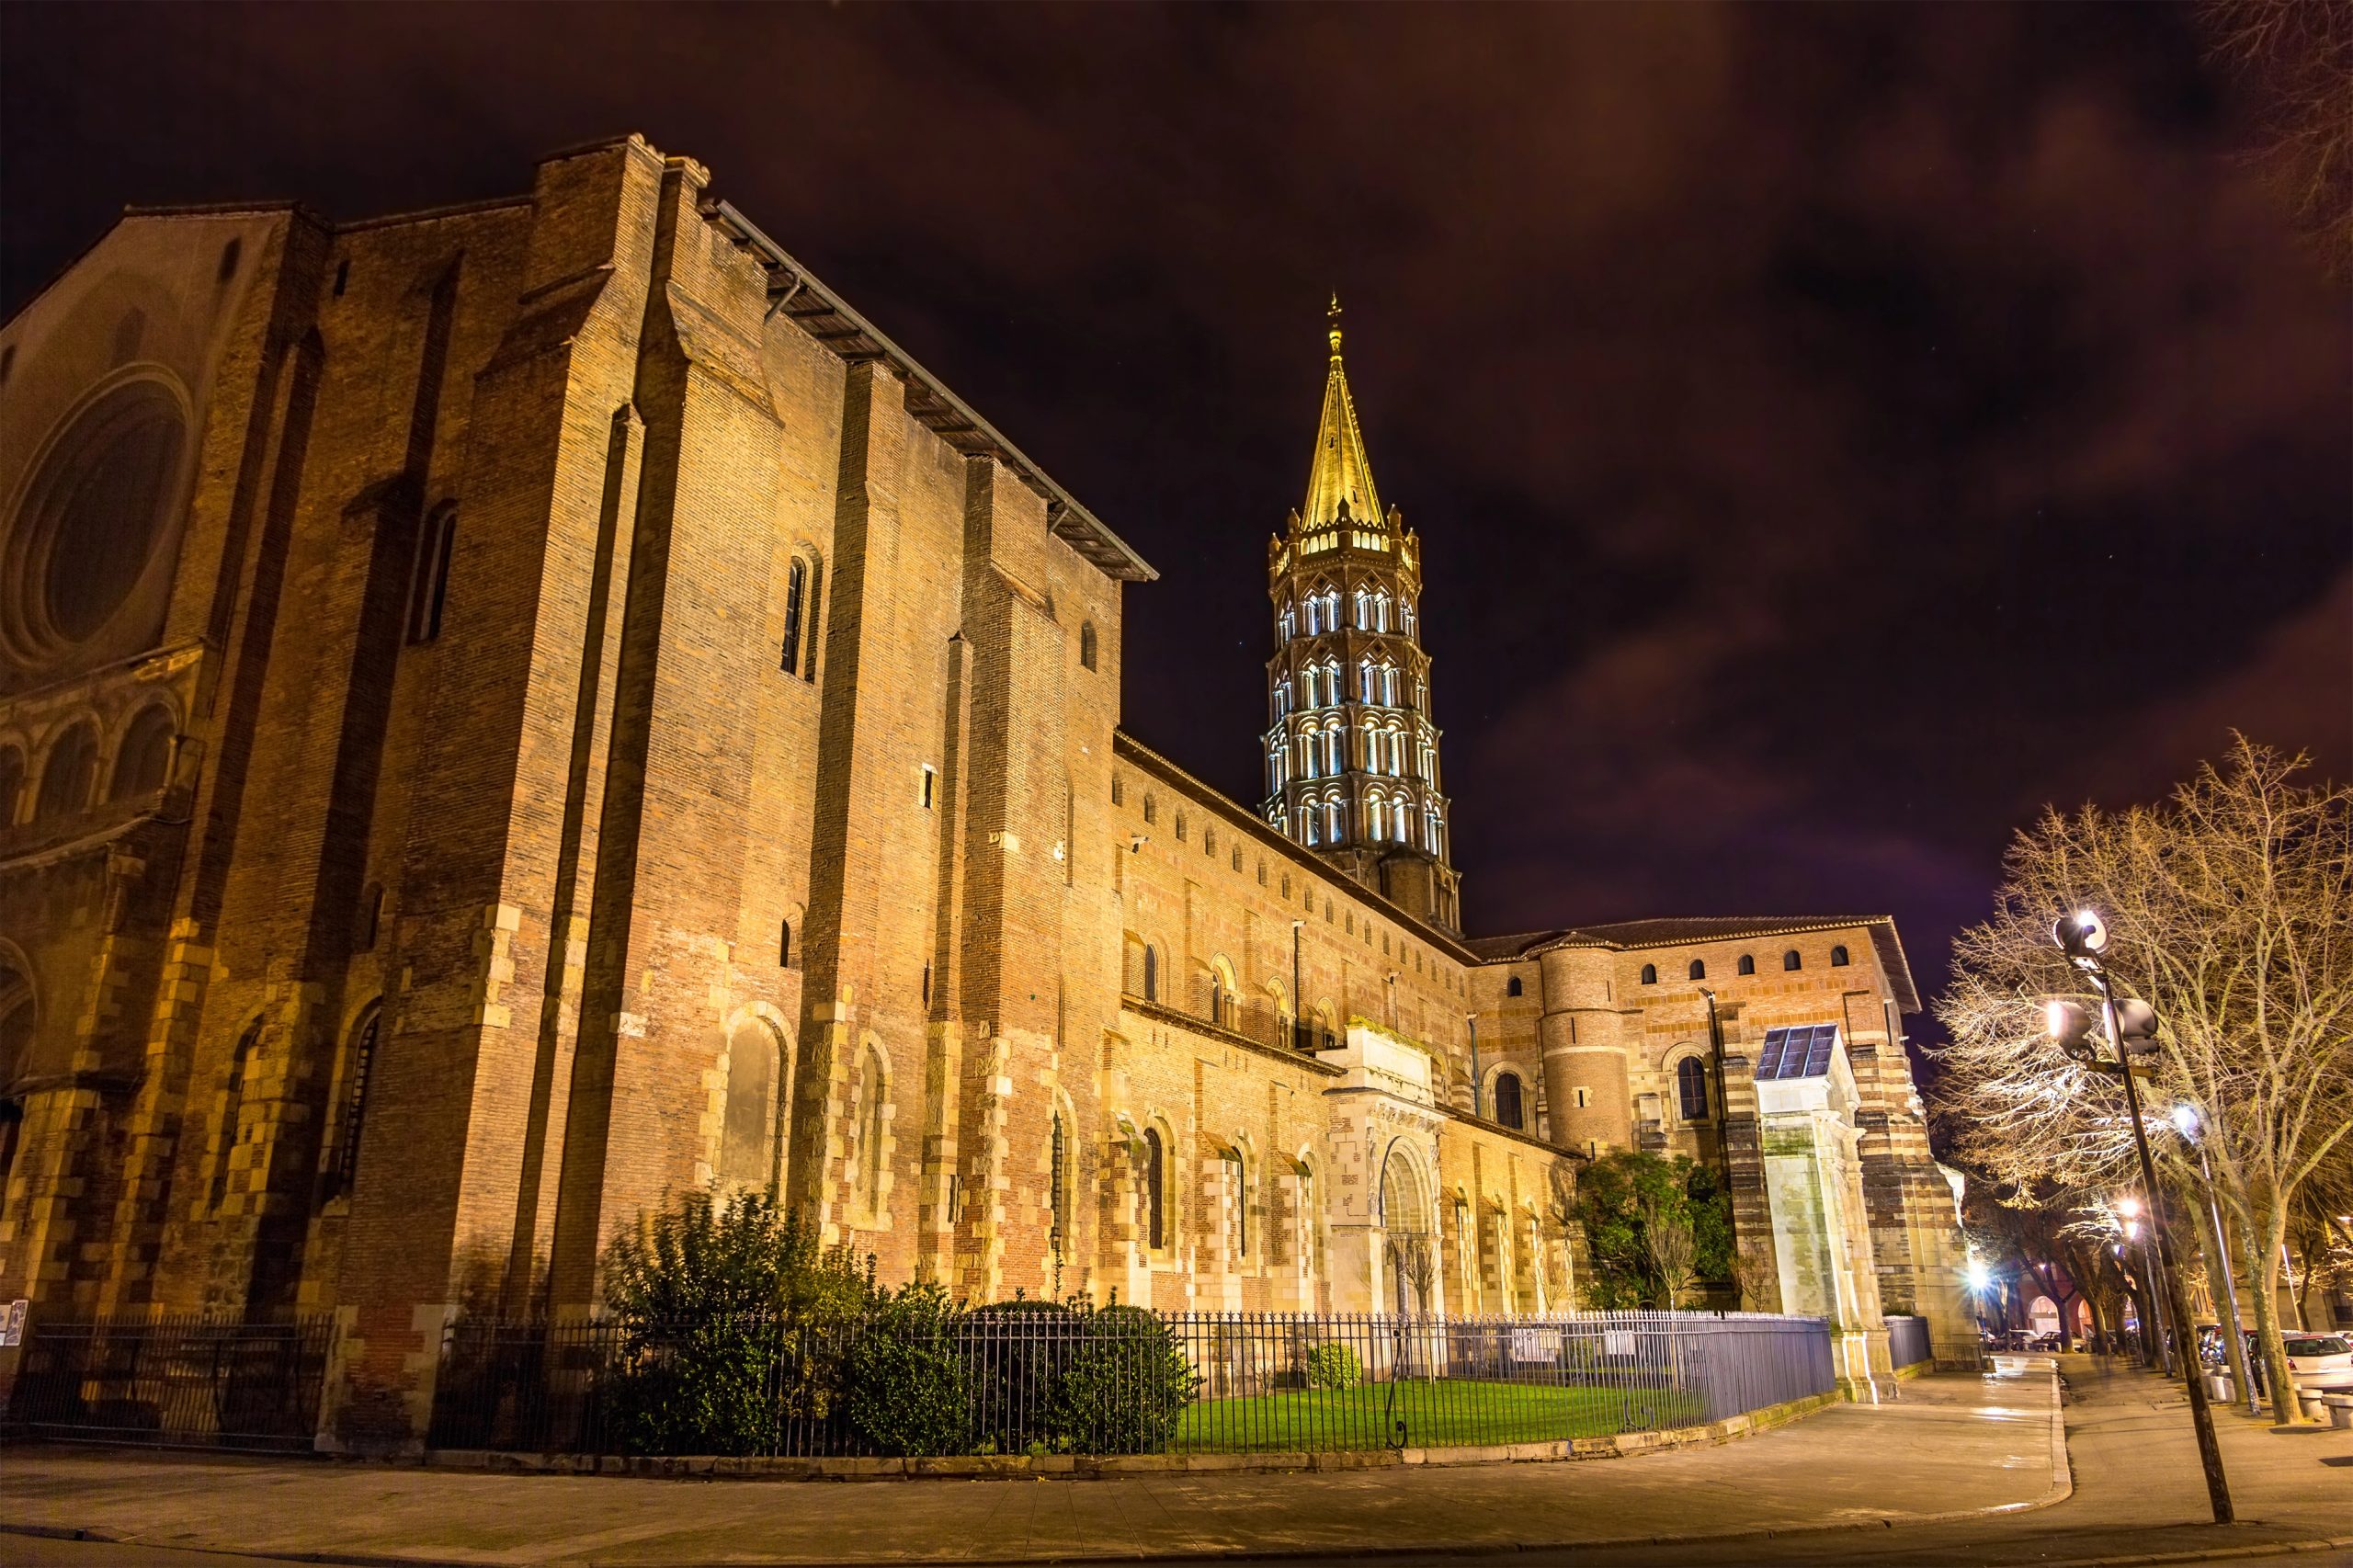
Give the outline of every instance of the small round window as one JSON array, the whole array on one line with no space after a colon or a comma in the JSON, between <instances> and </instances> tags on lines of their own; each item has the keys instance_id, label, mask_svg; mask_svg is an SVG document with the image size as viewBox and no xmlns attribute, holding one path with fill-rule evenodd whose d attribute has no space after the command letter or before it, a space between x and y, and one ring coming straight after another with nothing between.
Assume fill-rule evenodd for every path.
<instances>
[{"instance_id":1,"label":"small round window","mask_svg":"<svg viewBox=\"0 0 2353 1568\"><path fill-rule=\"evenodd\" d=\"M175 396L157 381L140 380L119 386L86 406L52 447L25 500L11 543L10 585L19 620L36 644L52 652L88 641L105 629L137 586L163 534L187 439L187 420Z\"/></svg>"}]
</instances>

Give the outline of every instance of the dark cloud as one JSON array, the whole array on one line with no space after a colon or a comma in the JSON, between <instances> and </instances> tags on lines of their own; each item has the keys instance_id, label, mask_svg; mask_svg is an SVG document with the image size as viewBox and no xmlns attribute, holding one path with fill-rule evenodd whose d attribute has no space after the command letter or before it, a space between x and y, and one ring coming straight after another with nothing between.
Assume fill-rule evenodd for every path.
<instances>
[{"instance_id":1,"label":"dark cloud","mask_svg":"<svg viewBox=\"0 0 2353 1568\"><path fill-rule=\"evenodd\" d=\"M1471 920L1484 930L1660 914L1892 909L1931 984L1951 930L1983 908L2006 833L2042 800L2151 798L2242 728L2353 777L2353 321L2234 155L2234 114L2200 66L2188 13L2160 6L1074 8L16 7L6 10L5 297L11 308L104 224L116 203L290 194L347 217L519 189L537 153L631 127L710 165L726 193L1020 440L1165 572L1131 599L1131 726L1245 800L1253 798L1267 629L1262 541L1302 492L1320 380L1323 296L1339 288L1375 472L1427 540L1427 620Z\"/></svg>"}]
</instances>

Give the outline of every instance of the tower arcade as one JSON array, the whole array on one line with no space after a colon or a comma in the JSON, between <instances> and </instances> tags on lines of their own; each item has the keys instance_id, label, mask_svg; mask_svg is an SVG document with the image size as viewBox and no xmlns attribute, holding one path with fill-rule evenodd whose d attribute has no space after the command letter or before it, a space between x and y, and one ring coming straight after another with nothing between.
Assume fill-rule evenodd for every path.
<instances>
[{"instance_id":1,"label":"tower arcade","mask_svg":"<svg viewBox=\"0 0 2353 1568\"><path fill-rule=\"evenodd\" d=\"M1268 663L1269 723L1264 736L1267 821L1351 878L1444 929L1459 930L1458 878L1450 864L1449 812L1438 767L1438 731L1430 718L1430 661L1420 642L1421 544L1398 510L1381 506L1346 378L1336 297L1330 309L1330 355L1321 422L1303 507L1290 512L1285 533L1269 541L1268 574L1278 649Z\"/></svg>"}]
</instances>

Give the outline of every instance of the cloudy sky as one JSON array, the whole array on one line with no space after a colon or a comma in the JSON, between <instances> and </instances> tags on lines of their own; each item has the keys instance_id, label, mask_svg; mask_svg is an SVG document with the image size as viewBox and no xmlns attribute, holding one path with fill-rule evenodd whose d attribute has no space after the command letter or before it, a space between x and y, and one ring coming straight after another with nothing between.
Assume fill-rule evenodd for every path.
<instances>
[{"instance_id":1,"label":"cloudy sky","mask_svg":"<svg viewBox=\"0 0 2353 1568\"><path fill-rule=\"evenodd\" d=\"M1302 496L1322 382L1324 297L1341 292L1353 382L1379 483L1426 540L1427 625L1470 926L1479 932L1664 914L1893 911L1927 986L1954 929L1985 907L2006 835L2042 802L2152 799L2243 730L2353 777L2353 315L2243 165L2242 109L2201 63L2191 15L2160 6L1084 8L34 7L6 8L0 300L12 311L127 203L294 196L344 219L525 189L537 153L628 129L711 165L716 186L1018 441L1163 571L1130 598L1126 722L1136 733L1246 801L1257 796L1267 536Z\"/></svg>"}]
</instances>

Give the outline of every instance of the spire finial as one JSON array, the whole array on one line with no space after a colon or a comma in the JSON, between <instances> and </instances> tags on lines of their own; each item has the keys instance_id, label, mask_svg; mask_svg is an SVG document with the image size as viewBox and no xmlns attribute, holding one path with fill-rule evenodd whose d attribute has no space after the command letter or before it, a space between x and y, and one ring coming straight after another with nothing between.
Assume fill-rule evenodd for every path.
<instances>
[{"instance_id":1,"label":"spire finial","mask_svg":"<svg viewBox=\"0 0 2353 1568\"><path fill-rule=\"evenodd\" d=\"M1328 334L1332 353L1336 358L1339 356L1342 338L1342 333L1339 323L1342 309L1335 290L1331 296L1327 311Z\"/></svg>"}]
</instances>

